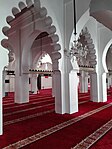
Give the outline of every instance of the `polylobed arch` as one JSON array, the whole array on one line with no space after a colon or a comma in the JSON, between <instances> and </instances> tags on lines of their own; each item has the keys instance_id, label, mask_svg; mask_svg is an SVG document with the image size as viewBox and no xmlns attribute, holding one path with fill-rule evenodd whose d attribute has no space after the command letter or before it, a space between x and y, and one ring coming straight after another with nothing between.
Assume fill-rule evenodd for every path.
<instances>
[{"instance_id":1,"label":"polylobed arch","mask_svg":"<svg viewBox=\"0 0 112 149\"><path fill-rule=\"evenodd\" d=\"M107 44L104 49L102 57L102 64L105 72L108 73L108 71L106 63L106 57L108 50L112 43L112 38Z\"/></svg>"},{"instance_id":2,"label":"polylobed arch","mask_svg":"<svg viewBox=\"0 0 112 149\"><path fill-rule=\"evenodd\" d=\"M27 15L26 16L30 15L33 19L30 20L30 22L27 22L27 26L32 23L33 25L33 30L29 33L28 31L28 37L27 35L26 41L23 41L27 43L22 46L23 49L22 54L23 55L22 57L27 54L27 53L30 48L29 44L31 46L34 40L38 35L40 33L44 31L48 32L49 36L50 34L53 41L53 43L55 43L59 41L59 39L58 35L55 34L56 30L56 27L54 25L50 25L52 24L52 18L49 16L47 16L47 9L45 7L41 7L40 1L36 0L34 2L34 3L30 0L26 0L26 4L23 2L19 2L18 7L19 5L19 8L13 7L12 10L12 14L15 16L8 16L6 19L7 22L11 27L12 28L6 27L3 28L3 33L10 38L8 33L9 33L11 29L13 29L14 22L16 21L16 22L20 21L20 19L23 14L23 16ZM54 46L55 50L57 50L57 51L61 49L58 45L58 49L57 48L57 46ZM23 62L25 60L22 58ZM28 12L28 14L25 13ZM37 22L38 20L38 24ZM22 29L22 26L21 27Z\"/></svg>"},{"instance_id":3,"label":"polylobed arch","mask_svg":"<svg viewBox=\"0 0 112 149\"><path fill-rule=\"evenodd\" d=\"M39 59L40 58L46 53L52 53L54 49L53 45L50 44L52 44L52 40L50 36L49 38L49 34L46 32L41 32L36 38L33 43L32 48L31 46L31 50L33 57L33 62L32 67L36 67L34 66Z\"/></svg>"},{"instance_id":4,"label":"polylobed arch","mask_svg":"<svg viewBox=\"0 0 112 149\"><path fill-rule=\"evenodd\" d=\"M80 36L81 31L82 32L84 27L90 18L89 13L89 8L81 17L76 24L77 33L76 38L77 41ZM69 45L69 49L71 49L71 43L73 43L74 39L74 30L73 30L71 35ZM79 70L78 66L79 66L77 62L78 61L74 61L74 65L72 62L72 67L77 67Z\"/></svg>"},{"instance_id":5,"label":"polylobed arch","mask_svg":"<svg viewBox=\"0 0 112 149\"><path fill-rule=\"evenodd\" d=\"M81 16L76 25L77 33L76 37L78 40L79 35L81 32L81 31L84 27L90 18L89 13L89 9ZM71 46L70 43L73 42L74 38L74 30L73 28L72 33L70 39L69 46L69 50Z\"/></svg>"},{"instance_id":6,"label":"polylobed arch","mask_svg":"<svg viewBox=\"0 0 112 149\"><path fill-rule=\"evenodd\" d=\"M14 54L14 47L13 46L8 39L4 39L1 41L1 45L6 49L9 51L12 51Z\"/></svg>"},{"instance_id":7,"label":"polylobed arch","mask_svg":"<svg viewBox=\"0 0 112 149\"><path fill-rule=\"evenodd\" d=\"M49 32L44 32L46 31L42 32L36 37L36 38L34 42L35 42L35 44L34 48L35 46L37 47L35 48L34 49L35 54L36 52L34 59L32 68L33 67L35 67L35 64L41 55L42 54L48 53L52 60L53 62L53 58L51 57L54 57L53 55L55 55L55 57L56 57L57 53L58 55L57 59L61 58L61 54L58 52L56 51L58 50L62 47L59 46L61 45L55 42L52 41L55 39L52 39L53 35L51 36L47 33ZM43 47L40 47L40 50L43 50L41 51L37 50L38 46L37 48L38 44L37 45L36 42L38 43L38 40L40 40L39 43L40 41L39 45ZM55 40L57 40L59 39L55 36L57 39ZM44 41L47 40L47 44L46 45L46 41ZM42 45L41 44L44 42L44 44ZM45 40L43 39L45 38ZM41 40L42 38L42 42ZM31 50L33 50L32 48ZM55 59L57 58L54 58Z\"/></svg>"},{"instance_id":8,"label":"polylobed arch","mask_svg":"<svg viewBox=\"0 0 112 149\"><path fill-rule=\"evenodd\" d=\"M34 3L30 0L26 0L26 4L23 2L19 2L18 5L19 8L14 7L12 8L12 12L13 16L8 16L6 19L7 23L11 26L11 28L5 27L5 29L3 29L3 33L8 37L8 40L12 43L10 44L14 44L18 47L15 47L15 55L17 59L16 64L15 73L17 73L16 78L18 81L19 79L19 85L18 85L16 80L16 86L15 84L16 91L15 98L18 100L14 100L18 103L24 103L29 101L28 96L29 98L29 92L27 88L28 87L24 87L23 88L24 84L28 86L29 61L29 53L31 50L32 45L35 40L39 34L43 33L41 32L46 32L51 39L52 40L51 45L53 49L50 54L52 58L53 64L53 68L55 79L55 90L56 90L55 94L56 102L55 111L58 113L62 113L61 90L61 74L59 68L58 61L61 57L61 55L58 51L62 48L61 47L59 43L59 37L56 33L56 28L52 23L52 18L49 16L47 16L47 10L45 7L41 7L40 1L39 0L35 0ZM59 81L58 82L57 84L57 77ZM18 87L22 85L22 88ZM18 41L13 41L16 39ZM14 43L17 42L17 44ZM21 93L18 92L20 91Z\"/></svg>"},{"instance_id":9,"label":"polylobed arch","mask_svg":"<svg viewBox=\"0 0 112 149\"><path fill-rule=\"evenodd\" d=\"M86 60L88 61L88 65L91 67L94 67L95 68L97 63L96 58L96 51L95 47L93 43L93 40L89 31L87 27L83 28L85 29L82 29L81 33L80 33L78 41L81 42L82 45L87 47L87 53L88 51Z\"/></svg>"},{"instance_id":10,"label":"polylobed arch","mask_svg":"<svg viewBox=\"0 0 112 149\"><path fill-rule=\"evenodd\" d=\"M79 63L81 62L76 59L77 61L78 66L81 66L82 65L82 67L86 67L86 66L95 68L97 63L96 58L96 52L95 47L93 43L93 40L90 33L89 32L88 28L86 27L83 29L82 29L79 35L77 42L77 44L80 43L82 44L82 47L86 47L87 56L86 54L85 58L86 62L87 63L81 64ZM79 57L82 57L80 54L79 52Z\"/></svg>"}]
</instances>

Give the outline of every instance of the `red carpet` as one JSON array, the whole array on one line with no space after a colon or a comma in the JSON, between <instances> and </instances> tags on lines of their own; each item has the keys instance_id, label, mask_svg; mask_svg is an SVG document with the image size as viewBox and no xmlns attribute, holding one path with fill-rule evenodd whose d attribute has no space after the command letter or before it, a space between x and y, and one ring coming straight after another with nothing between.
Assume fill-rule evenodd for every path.
<instances>
[{"instance_id":1,"label":"red carpet","mask_svg":"<svg viewBox=\"0 0 112 149\"><path fill-rule=\"evenodd\" d=\"M92 149L112 149L112 128L106 135L101 138L98 142L94 144L95 145L90 148Z\"/></svg>"},{"instance_id":2,"label":"red carpet","mask_svg":"<svg viewBox=\"0 0 112 149\"><path fill-rule=\"evenodd\" d=\"M54 98L51 97L51 90L42 90L39 95L30 95L30 103L28 104L24 104L20 105L16 104L11 104L13 100L13 93L11 93L11 96L4 99L4 101L8 100L9 105L5 105L6 101L4 104L4 135L0 137L0 148L2 148L9 145L22 140L29 137L39 133L42 132L47 135L48 134L43 131L50 129L50 132L52 127L59 125L60 126L55 128L57 131L39 140L25 146L22 148L31 149L47 149L45 148L51 149L49 148L56 149L67 149L73 147L83 139L87 136L94 132L97 129L112 118L112 107L107 107L104 109L91 115L84 118L83 117L87 112L103 107L112 101L110 101L107 103L99 103L87 102L79 105L79 112L76 113L71 115L67 114L62 115L54 113ZM84 99L85 98L80 99L86 95L79 94L79 101L84 101ZM82 120L80 120L77 116L81 116L82 114ZM65 128L61 129L60 128L63 126ZM30 143L31 139L30 137L30 141L26 141ZM74 121L78 119L79 119L77 122ZM60 129L59 132L57 129ZM86 96L85 100L87 100ZM41 133L42 137L43 133ZM10 145L10 149L12 148ZM68 126L64 125L67 124ZM87 96L89 95L88 93ZM47 96L48 98L45 97ZM70 123L72 122L73 124Z\"/></svg>"}]
</instances>

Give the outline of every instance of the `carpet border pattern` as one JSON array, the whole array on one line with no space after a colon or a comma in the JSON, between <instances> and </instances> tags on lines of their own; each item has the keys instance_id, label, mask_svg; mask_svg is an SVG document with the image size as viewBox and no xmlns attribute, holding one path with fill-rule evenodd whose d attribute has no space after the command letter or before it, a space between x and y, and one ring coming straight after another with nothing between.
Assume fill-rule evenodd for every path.
<instances>
[{"instance_id":1,"label":"carpet border pattern","mask_svg":"<svg viewBox=\"0 0 112 149\"><path fill-rule=\"evenodd\" d=\"M69 126L81 120L94 114L103 110L112 106L112 103L110 103L106 105L91 111L81 115L75 118L71 119L67 121L54 126L55 127L52 127L41 132L33 135L24 139L9 145L9 146L4 147L3 149L9 149L14 148L18 149L30 144L41 139L50 135Z\"/></svg>"},{"instance_id":2,"label":"carpet border pattern","mask_svg":"<svg viewBox=\"0 0 112 149\"><path fill-rule=\"evenodd\" d=\"M95 131L95 132L90 135L83 140L74 147L70 148L73 149L88 149L101 138L110 130L112 129L112 119L109 121L101 127Z\"/></svg>"}]
</instances>

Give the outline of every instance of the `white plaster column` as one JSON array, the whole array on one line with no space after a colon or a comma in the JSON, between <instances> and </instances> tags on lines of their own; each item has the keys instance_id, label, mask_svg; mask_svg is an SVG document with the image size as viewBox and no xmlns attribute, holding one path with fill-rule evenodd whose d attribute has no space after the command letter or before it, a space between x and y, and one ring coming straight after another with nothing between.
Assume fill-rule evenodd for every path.
<instances>
[{"instance_id":1,"label":"white plaster column","mask_svg":"<svg viewBox=\"0 0 112 149\"><path fill-rule=\"evenodd\" d=\"M90 100L94 102L98 102L98 94L97 81L97 73L95 72L91 72L90 75L90 93L91 99Z\"/></svg>"},{"instance_id":2,"label":"white plaster column","mask_svg":"<svg viewBox=\"0 0 112 149\"><path fill-rule=\"evenodd\" d=\"M10 84L9 82L10 88L10 92L14 92L15 90L15 85L14 87L15 81L15 76L14 75L10 75L9 78L9 80Z\"/></svg>"},{"instance_id":3,"label":"white plaster column","mask_svg":"<svg viewBox=\"0 0 112 149\"><path fill-rule=\"evenodd\" d=\"M112 75L111 77L111 88L112 86Z\"/></svg>"},{"instance_id":4,"label":"white plaster column","mask_svg":"<svg viewBox=\"0 0 112 149\"><path fill-rule=\"evenodd\" d=\"M13 75L9 75L9 92L14 92L14 90L15 86L14 88L15 76ZM10 49L9 51L9 55L8 53L9 61L8 68L9 72L11 70L13 70L12 65L12 64L14 60L14 54Z\"/></svg>"},{"instance_id":5,"label":"white plaster column","mask_svg":"<svg viewBox=\"0 0 112 149\"><path fill-rule=\"evenodd\" d=\"M59 70L54 70L54 90L55 94L54 92L55 96L55 112L58 113L62 114L63 112L62 107L63 109L63 105L61 97L61 74Z\"/></svg>"},{"instance_id":6,"label":"white plaster column","mask_svg":"<svg viewBox=\"0 0 112 149\"><path fill-rule=\"evenodd\" d=\"M91 100L95 102L106 102L107 100L107 92L106 77L106 73L95 73L97 74L93 73L91 75L90 73L91 87Z\"/></svg>"},{"instance_id":7,"label":"white plaster column","mask_svg":"<svg viewBox=\"0 0 112 149\"><path fill-rule=\"evenodd\" d=\"M88 92L88 79L87 72L83 71L81 71L81 76L79 77L80 79L80 93L84 93Z\"/></svg>"},{"instance_id":8,"label":"white plaster column","mask_svg":"<svg viewBox=\"0 0 112 149\"><path fill-rule=\"evenodd\" d=\"M70 62L70 57L69 57L65 55L64 62L65 67L65 71L64 74L65 72L64 76L64 80L65 88L64 86L65 92L65 99L64 103L65 109L65 113L70 113L70 89L69 78L69 74L73 68L72 67L71 60ZM74 82L76 81L71 80Z\"/></svg>"},{"instance_id":9,"label":"white plaster column","mask_svg":"<svg viewBox=\"0 0 112 149\"><path fill-rule=\"evenodd\" d=\"M70 105L69 109L69 113L71 114L77 112L78 112L78 87L79 79L77 75L77 71L75 70L71 70L70 74L69 75L69 87L70 97L69 101L70 99L70 104L68 105ZM73 81L74 80L76 81Z\"/></svg>"},{"instance_id":10,"label":"white plaster column","mask_svg":"<svg viewBox=\"0 0 112 149\"><path fill-rule=\"evenodd\" d=\"M5 80L9 80L9 83L6 83L5 81L5 92L8 92L6 93L10 92L10 79L9 75L6 75Z\"/></svg>"},{"instance_id":11,"label":"white plaster column","mask_svg":"<svg viewBox=\"0 0 112 149\"><path fill-rule=\"evenodd\" d=\"M54 84L54 74L52 74L52 96L55 97Z\"/></svg>"},{"instance_id":12,"label":"white plaster column","mask_svg":"<svg viewBox=\"0 0 112 149\"><path fill-rule=\"evenodd\" d=\"M31 90L31 79L32 75L30 73L29 75L29 93Z\"/></svg>"},{"instance_id":13,"label":"white plaster column","mask_svg":"<svg viewBox=\"0 0 112 149\"><path fill-rule=\"evenodd\" d=\"M106 78L106 73L99 73L98 75L97 73L98 81L97 85L98 87L98 101L101 102L106 102L107 100L107 91Z\"/></svg>"},{"instance_id":14,"label":"white plaster column","mask_svg":"<svg viewBox=\"0 0 112 149\"><path fill-rule=\"evenodd\" d=\"M111 85L111 77L109 76L108 75L107 82L108 80L107 84L107 88L110 89Z\"/></svg>"},{"instance_id":15,"label":"white plaster column","mask_svg":"<svg viewBox=\"0 0 112 149\"><path fill-rule=\"evenodd\" d=\"M3 105L2 100L2 95L0 97L0 135L4 134L3 133L3 106L2 103ZM1 79L0 88L0 92L2 93L2 71L0 71L0 81ZM1 68L0 70L2 70Z\"/></svg>"},{"instance_id":16,"label":"white plaster column","mask_svg":"<svg viewBox=\"0 0 112 149\"><path fill-rule=\"evenodd\" d=\"M22 74L22 76L16 75L15 80L15 103L24 103L29 102L29 75L27 74Z\"/></svg>"},{"instance_id":17,"label":"white plaster column","mask_svg":"<svg viewBox=\"0 0 112 149\"><path fill-rule=\"evenodd\" d=\"M5 97L5 84L6 72L7 71L3 70L2 75L2 97Z\"/></svg>"},{"instance_id":18,"label":"white plaster column","mask_svg":"<svg viewBox=\"0 0 112 149\"><path fill-rule=\"evenodd\" d=\"M58 71L58 66L59 64L58 59L60 58L60 54L58 53L53 53L53 62L52 60L53 64L53 76L54 80L53 78L54 82L54 88L55 102L55 112L58 113L63 114L63 105L61 95L61 73L59 69Z\"/></svg>"},{"instance_id":19,"label":"white plaster column","mask_svg":"<svg viewBox=\"0 0 112 149\"><path fill-rule=\"evenodd\" d=\"M61 77L62 73L61 71L60 73L59 66L59 59L61 58L61 54L57 51L53 52L52 52L51 56L50 54L52 61L52 67L53 73L53 77L54 83L53 81L54 85L53 84L54 88L55 102L55 112L60 114L64 114L65 112L64 102L62 96L62 87L61 89L62 85L61 83L62 79Z\"/></svg>"},{"instance_id":20,"label":"white plaster column","mask_svg":"<svg viewBox=\"0 0 112 149\"><path fill-rule=\"evenodd\" d=\"M21 73L19 65L19 61L16 60L15 71L15 103L24 103L29 102L29 74L25 70L24 68L24 72L22 73Z\"/></svg>"},{"instance_id":21,"label":"white plaster column","mask_svg":"<svg viewBox=\"0 0 112 149\"><path fill-rule=\"evenodd\" d=\"M71 59L69 56L65 56L65 102L64 100L65 104L64 102L65 109L65 113L67 113L71 114L77 112L78 112L78 87L79 79L77 75L78 69L79 71L75 58Z\"/></svg>"},{"instance_id":22,"label":"white plaster column","mask_svg":"<svg viewBox=\"0 0 112 149\"><path fill-rule=\"evenodd\" d=\"M38 89L37 86L37 74L32 74L31 81L31 91L35 93L32 94L37 94Z\"/></svg>"},{"instance_id":23,"label":"white plaster column","mask_svg":"<svg viewBox=\"0 0 112 149\"><path fill-rule=\"evenodd\" d=\"M80 83L80 90L79 88L80 93L84 93L85 84L84 83L84 71L80 71L80 75L81 74L79 77Z\"/></svg>"},{"instance_id":24,"label":"white plaster column","mask_svg":"<svg viewBox=\"0 0 112 149\"><path fill-rule=\"evenodd\" d=\"M103 89L102 92L103 90L103 95L102 102L106 102L107 100L107 92L106 79L106 75L108 74L104 73L102 75L102 85Z\"/></svg>"},{"instance_id":25,"label":"white plaster column","mask_svg":"<svg viewBox=\"0 0 112 149\"><path fill-rule=\"evenodd\" d=\"M89 92L88 91L88 72L85 72L85 93Z\"/></svg>"}]
</instances>

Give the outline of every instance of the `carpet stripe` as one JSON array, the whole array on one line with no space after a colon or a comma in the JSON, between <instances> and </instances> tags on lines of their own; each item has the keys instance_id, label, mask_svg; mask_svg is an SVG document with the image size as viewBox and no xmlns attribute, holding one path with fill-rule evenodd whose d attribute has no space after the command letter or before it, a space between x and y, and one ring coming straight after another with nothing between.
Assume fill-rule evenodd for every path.
<instances>
[{"instance_id":1,"label":"carpet stripe","mask_svg":"<svg viewBox=\"0 0 112 149\"><path fill-rule=\"evenodd\" d=\"M90 95L85 95L87 96L84 96L80 97L80 96L77 98L82 99L88 97L90 97Z\"/></svg>"},{"instance_id":2,"label":"carpet stripe","mask_svg":"<svg viewBox=\"0 0 112 149\"><path fill-rule=\"evenodd\" d=\"M28 104L24 104L11 107L8 107L4 108L4 110L16 108L21 107L29 106L30 105L42 103L50 101L54 101L51 99L42 101L33 102Z\"/></svg>"},{"instance_id":3,"label":"carpet stripe","mask_svg":"<svg viewBox=\"0 0 112 149\"><path fill-rule=\"evenodd\" d=\"M30 115L16 119L10 121L4 122L4 126L11 124L12 124L26 120L40 116L54 112L54 108L53 110L50 110L38 113L31 115Z\"/></svg>"},{"instance_id":4,"label":"carpet stripe","mask_svg":"<svg viewBox=\"0 0 112 149\"><path fill-rule=\"evenodd\" d=\"M91 100L85 100L87 101L83 101L78 103L79 105L85 103L89 102Z\"/></svg>"},{"instance_id":5,"label":"carpet stripe","mask_svg":"<svg viewBox=\"0 0 112 149\"><path fill-rule=\"evenodd\" d=\"M45 130L41 132L31 136L15 143L11 144L8 146L3 148L3 149L7 149L16 148L18 149L23 147L36 141L41 139L54 133L71 125L83 119L92 115L105 109L112 106L112 103L108 104L104 106L97 109L91 111L82 115L67 121L59 124L55 126Z\"/></svg>"},{"instance_id":6,"label":"carpet stripe","mask_svg":"<svg viewBox=\"0 0 112 149\"><path fill-rule=\"evenodd\" d=\"M3 102L4 104L10 102L14 102L14 96L13 98L9 98L11 99L7 98L4 100L3 98ZM38 98L38 99L41 98L39 99L44 98L44 96L37 96L39 95L32 97L30 95L29 100L35 99L34 100ZM45 97L51 97L52 99L52 96L50 95L46 96Z\"/></svg>"},{"instance_id":7,"label":"carpet stripe","mask_svg":"<svg viewBox=\"0 0 112 149\"><path fill-rule=\"evenodd\" d=\"M42 106L38 106L31 108L26 109L19 111L21 110L13 112L4 114L4 116L9 116L13 114L16 114L24 112L31 110L39 109L40 108L52 105L54 105L54 103L50 104L49 104ZM89 101L81 101L83 102L79 102L79 104L85 103ZM50 101L52 101L51 99Z\"/></svg>"},{"instance_id":8,"label":"carpet stripe","mask_svg":"<svg viewBox=\"0 0 112 149\"><path fill-rule=\"evenodd\" d=\"M51 98L55 98L53 97L48 97L44 98L38 98L33 100L33 101L31 99L30 102L24 104L29 104L30 103L36 100L42 100ZM12 103L3 104L4 106L7 105L14 105L15 103L14 102Z\"/></svg>"},{"instance_id":9,"label":"carpet stripe","mask_svg":"<svg viewBox=\"0 0 112 149\"><path fill-rule=\"evenodd\" d=\"M110 130L112 129L112 119L109 121L101 127L98 129L93 133L87 137L75 146L76 147L70 148L73 149L88 149L102 137Z\"/></svg>"},{"instance_id":10,"label":"carpet stripe","mask_svg":"<svg viewBox=\"0 0 112 149\"><path fill-rule=\"evenodd\" d=\"M41 97L41 98L40 97L38 98L38 97L36 97L32 100L32 99L30 99L30 102L36 101L35 100L41 100L41 99L43 100L43 99L48 99L48 98L55 98L51 96L48 96L43 98ZM13 105L13 104L16 104L14 103L14 99L10 101L12 101L10 104L9 100L8 101L6 101L6 103L3 102L3 105ZM79 100L84 98L83 98L90 97L90 96L83 96L83 97L79 97ZM28 104L29 102L25 104ZM37 98L35 99L35 98ZM7 102L8 102L8 103Z\"/></svg>"},{"instance_id":11,"label":"carpet stripe","mask_svg":"<svg viewBox=\"0 0 112 149\"><path fill-rule=\"evenodd\" d=\"M53 109L51 110L50 110L38 113L31 115L23 117L9 121L4 122L4 126L12 124L26 120L34 118L45 115L46 114L48 114L56 111ZM87 102L89 101L82 101L84 102L79 102L79 104L82 104Z\"/></svg>"},{"instance_id":12,"label":"carpet stripe","mask_svg":"<svg viewBox=\"0 0 112 149\"><path fill-rule=\"evenodd\" d=\"M31 108L26 109L19 111L17 111L9 113L4 114L4 116L10 116L8 115L16 114L28 111L37 109L49 106L54 105L54 103L50 104L48 104L43 106L42 104L42 106L38 106Z\"/></svg>"}]
</instances>

